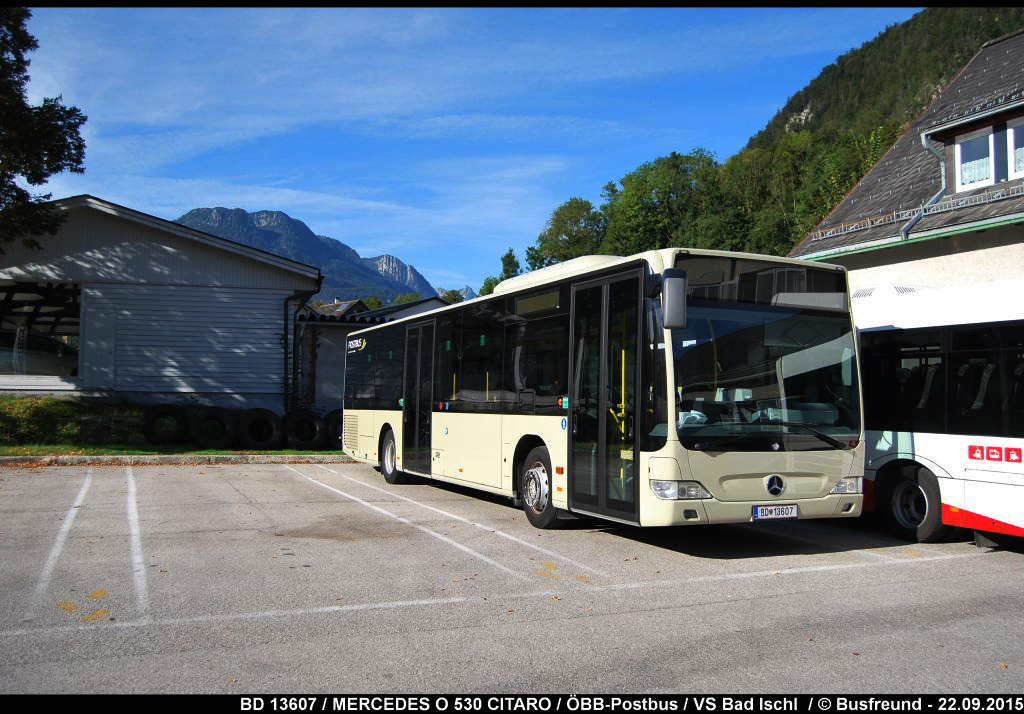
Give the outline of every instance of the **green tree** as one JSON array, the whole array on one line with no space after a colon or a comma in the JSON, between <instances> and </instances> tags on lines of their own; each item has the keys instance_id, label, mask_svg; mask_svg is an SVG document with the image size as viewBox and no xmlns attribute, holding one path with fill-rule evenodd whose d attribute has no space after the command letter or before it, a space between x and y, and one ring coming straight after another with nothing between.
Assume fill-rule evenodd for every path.
<instances>
[{"instance_id":1,"label":"green tree","mask_svg":"<svg viewBox=\"0 0 1024 714\"><path fill-rule=\"evenodd\" d=\"M458 303L464 301L464 297L460 291L452 289L453 290L444 290L440 293L439 297L447 303L452 304Z\"/></svg>"},{"instance_id":2,"label":"green tree","mask_svg":"<svg viewBox=\"0 0 1024 714\"><path fill-rule=\"evenodd\" d=\"M673 153L644 164L620 179L621 190L604 190L610 199L603 209L609 217L602 252L619 255L625 255L677 245L689 245L693 242L691 234L700 204L697 194L700 190L699 181L705 180L717 170L717 163L708 150L697 148L690 154Z\"/></svg>"},{"instance_id":3,"label":"green tree","mask_svg":"<svg viewBox=\"0 0 1024 714\"><path fill-rule=\"evenodd\" d=\"M498 279L501 281L514 277L521 274L521 267L513 249L510 247L506 253L501 257L502 271Z\"/></svg>"},{"instance_id":4,"label":"green tree","mask_svg":"<svg viewBox=\"0 0 1024 714\"><path fill-rule=\"evenodd\" d=\"M489 276L484 279L483 283L478 295L483 296L492 294L499 281L497 277L493 276Z\"/></svg>"},{"instance_id":5,"label":"green tree","mask_svg":"<svg viewBox=\"0 0 1024 714\"><path fill-rule=\"evenodd\" d=\"M26 247L39 248L38 236L56 233L66 216L46 204L53 194L33 194L18 184L19 180L33 187L45 184L49 177L66 170L76 173L84 173L85 143L78 131L88 118L77 108L63 106L62 97L44 98L38 106L29 106L26 94L29 61L25 54L38 49L38 43L25 27L32 13L26 8L0 8L0 255L5 244L21 239Z\"/></svg>"},{"instance_id":6,"label":"green tree","mask_svg":"<svg viewBox=\"0 0 1024 714\"><path fill-rule=\"evenodd\" d=\"M374 310L383 307L383 303L379 297L375 295L370 296L362 299L362 301L366 307L370 310Z\"/></svg>"},{"instance_id":7,"label":"green tree","mask_svg":"<svg viewBox=\"0 0 1024 714\"><path fill-rule=\"evenodd\" d=\"M413 292L411 293L401 294L395 297L391 305L399 305L418 301L423 299L419 292Z\"/></svg>"},{"instance_id":8,"label":"green tree","mask_svg":"<svg viewBox=\"0 0 1024 714\"><path fill-rule=\"evenodd\" d=\"M597 253L604 238L608 218L605 213L596 209L590 201L577 197L572 197L553 211L544 229L537 238L535 246L528 247L526 251L527 263L531 271L578 257Z\"/></svg>"}]
</instances>

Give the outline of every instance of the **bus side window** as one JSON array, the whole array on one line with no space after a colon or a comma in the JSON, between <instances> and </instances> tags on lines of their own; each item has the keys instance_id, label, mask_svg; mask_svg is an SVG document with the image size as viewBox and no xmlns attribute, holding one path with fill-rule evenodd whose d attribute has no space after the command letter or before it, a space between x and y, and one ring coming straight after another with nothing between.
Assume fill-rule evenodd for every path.
<instances>
[{"instance_id":1,"label":"bus side window","mask_svg":"<svg viewBox=\"0 0 1024 714\"><path fill-rule=\"evenodd\" d=\"M399 408L403 382L405 329L403 325L382 329L375 340L374 360L376 365L374 373L375 395L374 408L395 410Z\"/></svg>"},{"instance_id":2,"label":"bus side window","mask_svg":"<svg viewBox=\"0 0 1024 714\"><path fill-rule=\"evenodd\" d=\"M547 318L526 321L510 327L506 334L509 342L507 347L505 384L508 391L506 398L508 409L511 413L565 414L565 408L559 405L561 398L567 396L568 364L568 341L569 319L567 314Z\"/></svg>"},{"instance_id":3,"label":"bus side window","mask_svg":"<svg viewBox=\"0 0 1024 714\"><path fill-rule=\"evenodd\" d=\"M459 357L460 361L460 378L457 387L457 398L460 402L460 407L468 408L472 411L501 411L500 397L502 392L502 348L504 315L503 300L499 298L467 307L462 310L462 324Z\"/></svg>"},{"instance_id":4,"label":"bus side window","mask_svg":"<svg viewBox=\"0 0 1024 714\"><path fill-rule=\"evenodd\" d=\"M459 332L460 322L458 318L462 311L457 310L450 313L439 315L436 322L437 334L435 340L436 349L435 358L435 383L437 387L437 400L439 404L446 404L449 411L457 407L453 403L456 398L458 366L456 355L459 347Z\"/></svg>"},{"instance_id":5,"label":"bus side window","mask_svg":"<svg viewBox=\"0 0 1024 714\"><path fill-rule=\"evenodd\" d=\"M1008 355L1001 349L1002 343L1000 330L992 326L974 326L953 329L951 337L952 352L950 366L953 394L950 422L950 433L1002 436L1009 434L1007 399L1009 395L1010 383L1004 364Z\"/></svg>"}]
</instances>

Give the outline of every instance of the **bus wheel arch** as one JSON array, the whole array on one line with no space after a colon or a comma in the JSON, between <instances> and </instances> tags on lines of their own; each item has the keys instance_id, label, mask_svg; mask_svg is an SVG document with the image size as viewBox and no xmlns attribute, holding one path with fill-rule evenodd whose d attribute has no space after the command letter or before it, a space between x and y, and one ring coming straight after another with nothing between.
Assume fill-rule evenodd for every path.
<instances>
[{"instance_id":1,"label":"bus wheel arch","mask_svg":"<svg viewBox=\"0 0 1024 714\"><path fill-rule=\"evenodd\" d=\"M546 447L545 442L538 436L530 434L522 436L516 446L513 457L512 473L513 483L513 490L517 498L521 498L522 494L521 483L522 468L529 452L538 447Z\"/></svg>"},{"instance_id":2,"label":"bus wheel arch","mask_svg":"<svg viewBox=\"0 0 1024 714\"><path fill-rule=\"evenodd\" d=\"M520 495L524 512L532 526L542 529L553 529L559 527L565 523L559 517L557 509L553 502L553 480L550 454L546 446L542 443L528 451L519 466Z\"/></svg>"},{"instance_id":3,"label":"bus wheel arch","mask_svg":"<svg viewBox=\"0 0 1024 714\"><path fill-rule=\"evenodd\" d=\"M887 464L876 476L874 496L876 509L889 532L899 538L914 542L935 542L945 537L952 528L942 523L941 494L938 479L931 469L915 461L900 459Z\"/></svg>"},{"instance_id":4,"label":"bus wheel arch","mask_svg":"<svg viewBox=\"0 0 1024 714\"><path fill-rule=\"evenodd\" d=\"M388 484L404 484L409 482L409 475L397 469L397 444L392 427L387 423L382 426L378 442L378 468Z\"/></svg>"}]
</instances>

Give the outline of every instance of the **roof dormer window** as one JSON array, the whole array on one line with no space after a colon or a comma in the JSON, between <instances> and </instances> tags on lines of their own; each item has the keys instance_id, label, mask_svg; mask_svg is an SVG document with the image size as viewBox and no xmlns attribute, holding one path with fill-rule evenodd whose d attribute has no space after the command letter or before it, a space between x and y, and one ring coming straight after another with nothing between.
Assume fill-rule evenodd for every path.
<instances>
[{"instance_id":1,"label":"roof dormer window","mask_svg":"<svg viewBox=\"0 0 1024 714\"><path fill-rule=\"evenodd\" d=\"M991 127L957 137L955 149L956 191L967 190L994 184L993 147L993 133Z\"/></svg>"},{"instance_id":2,"label":"roof dormer window","mask_svg":"<svg viewBox=\"0 0 1024 714\"><path fill-rule=\"evenodd\" d=\"M1009 154L1008 161L1008 173L1011 180L1020 178L1024 178L1024 121L1008 126L1008 132L1007 141Z\"/></svg>"}]
</instances>

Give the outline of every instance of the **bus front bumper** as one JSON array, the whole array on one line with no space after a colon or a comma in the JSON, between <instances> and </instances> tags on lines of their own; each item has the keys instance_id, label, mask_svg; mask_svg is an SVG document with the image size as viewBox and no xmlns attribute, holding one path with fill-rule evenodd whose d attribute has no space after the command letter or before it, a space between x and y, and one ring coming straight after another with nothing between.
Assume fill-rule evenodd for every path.
<instances>
[{"instance_id":1,"label":"bus front bumper","mask_svg":"<svg viewBox=\"0 0 1024 714\"><path fill-rule=\"evenodd\" d=\"M641 526L660 526L764 522L776 520L789 520L823 518L858 517L862 512L863 494L830 494L823 497L811 499L805 498L788 500L784 498L755 501L741 501L729 502L712 499L688 500L659 500L649 503ZM781 506L795 506L797 510L788 509ZM761 517L756 519L755 512Z\"/></svg>"}]
</instances>

